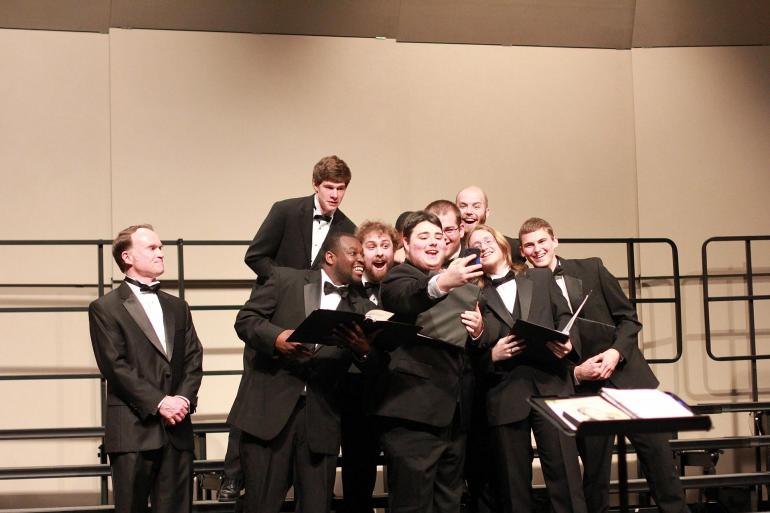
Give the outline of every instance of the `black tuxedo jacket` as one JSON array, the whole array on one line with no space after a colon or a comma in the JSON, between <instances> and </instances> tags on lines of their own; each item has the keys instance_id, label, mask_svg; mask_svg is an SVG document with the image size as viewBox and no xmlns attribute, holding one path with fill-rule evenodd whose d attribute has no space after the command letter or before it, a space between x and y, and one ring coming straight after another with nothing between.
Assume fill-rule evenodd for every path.
<instances>
[{"instance_id":1,"label":"black tuxedo jacket","mask_svg":"<svg viewBox=\"0 0 770 513\"><path fill-rule=\"evenodd\" d=\"M274 343L279 334L286 329L294 329L313 311L319 307L321 291L321 270L299 270L275 266L270 278L263 284L255 286L248 301L239 312L235 324L236 333L252 351L245 352L247 362L235 401L228 417L228 423L262 440L269 441L276 437L286 425L306 386L307 415L312 428L308 429L308 441L311 451L320 454L338 454L340 442L340 419L338 399L340 382L351 362L351 351L329 346L322 346L309 358L301 362L292 361L276 353ZM368 302L351 290L349 297L350 309L363 313ZM344 298L338 308L345 308Z\"/></svg>"},{"instance_id":2,"label":"black tuxedo jacket","mask_svg":"<svg viewBox=\"0 0 770 513\"><path fill-rule=\"evenodd\" d=\"M311 265L310 261L312 245L312 232L314 201L314 195L306 197L292 198L274 203L248 248L245 257L246 264L264 280L269 276L273 266L280 266L298 269L320 269L321 255L320 251ZM340 232L353 234L356 227L339 208L334 214L328 233Z\"/></svg>"},{"instance_id":3,"label":"black tuxedo jacket","mask_svg":"<svg viewBox=\"0 0 770 513\"><path fill-rule=\"evenodd\" d=\"M473 385L473 374L466 360L466 350L419 336L396 341L397 348L383 356L382 368L376 379L374 390L374 414L384 417L413 421L436 427L445 427L451 425L456 410L459 405L462 424L467 427L470 419ZM430 276L406 261L392 268L381 284L382 308L395 313L394 320L414 324L418 315L435 305L442 300L428 297L427 288Z\"/></svg>"},{"instance_id":4,"label":"black tuxedo jacket","mask_svg":"<svg viewBox=\"0 0 770 513\"><path fill-rule=\"evenodd\" d=\"M531 364L516 356L508 360L491 364L491 346L484 354L480 368L487 369L490 388L487 394L487 418L490 426L499 426L519 421L529 416L530 406L525 400L532 395L567 395L575 392L570 374L570 363L579 360L580 340L574 327L570 335L574 350L570 355L553 366L543 367ZM569 307L549 269L529 269L516 275L517 297L522 319L550 328L561 329L567 324L571 316ZM507 310L501 298L493 286L487 286L482 289L484 300L484 320L490 344L495 344L499 338L508 335L515 321L511 312Z\"/></svg>"},{"instance_id":5,"label":"black tuxedo jacket","mask_svg":"<svg viewBox=\"0 0 770 513\"><path fill-rule=\"evenodd\" d=\"M636 310L622 290L616 278L608 271L599 258L575 259L560 259L570 302L573 308L577 308L587 291L593 291L580 314L582 318L615 326L614 339L609 347L595 347L586 339L587 333L583 333L583 345L584 349L583 360L611 347L619 351L622 358L609 380L616 388L656 388L659 384L638 346L638 334L642 326L638 319ZM604 382L585 382L586 386L602 387ZM591 351L586 350L591 347Z\"/></svg>"},{"instance_id":6,"label":"black tuxedo jacket","mask_svg":"<svg viewBox=\"0 0 770 513\"><path fill-rule=\"evenodd\" d=\"M189 414L182 422L172 426L164 426L161 416L157 413L159 404L166 395L181 395L190 400L190 413L194 412L202 376L202 347L194 328L189 308L183 300L160 291L158 296L163 312L166 340L171 342L172 352L169 360L140 302L127 284L123 283L115 290L92 302L89 307L89 322L92 344L97 364L107 383L107 404L105 446L107 452L134 452L158 449L169 440L179 450L193 450L193 432Z\"/></svg>"}]
</instances>

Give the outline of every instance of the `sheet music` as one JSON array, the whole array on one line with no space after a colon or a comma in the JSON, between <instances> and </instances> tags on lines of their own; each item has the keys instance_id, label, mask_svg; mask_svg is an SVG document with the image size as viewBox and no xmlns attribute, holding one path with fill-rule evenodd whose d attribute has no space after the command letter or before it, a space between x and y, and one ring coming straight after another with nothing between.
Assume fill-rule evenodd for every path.
<instances>
[{"instance_id":1,"label":"sheet music","mask_svg":"<svg viewBox=\"0 0 770 513\"><path fill-rule=\"evenodd\" d=\"M617 389L604 387L599 393L609 401L627 411L637 418L672 418L693 416L693 412L673 396L657 389Z\"/></svg>"}]
</instances>

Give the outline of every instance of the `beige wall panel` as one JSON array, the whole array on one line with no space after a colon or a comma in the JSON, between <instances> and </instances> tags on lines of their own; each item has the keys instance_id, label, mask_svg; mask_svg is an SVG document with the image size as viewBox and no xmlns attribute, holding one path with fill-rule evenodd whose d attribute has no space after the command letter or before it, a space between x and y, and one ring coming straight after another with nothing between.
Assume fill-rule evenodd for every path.
<instances>
[{"instance_id":1,"label":"beige wall panel","mask_svg":"<svg viewBox=\"0 0 770 513\"><path fill-rule=\"evenodd\" d=\"M0 228L0 238L87 238L110 232L109 217L109 190L108 39L106 35L36 31L0 30L0 112L0 161L4 182L0 194L0 217L13 220Z\"/></svg>"},{"instance_id":2,"label":"beige wall panel","mask_svg":"<svg viewBox=\"0 0 770 513\"><path fill-rule=\"evenodd\" d=\"M770 47L727 47L720 48L633 49L633 59L636 118L640 232L644 236L667 235L675 240L680 248L683 273L700 271L700 248L703 240L716 235L770 234L770 172L770 145L768 141L770 120Z\"/></svg>"},{"instance_id":3,"label":"beige wall panel","mask_svg":"<svg viewBox=\"0 0 770 513\"><path fill-rule=\"evenodd\" d=\"M403 210L418 208L438 197L452 198L459 188L473 182L489 189L494 216L491 220L511 232L527 215L537 212L564 220L560 232L603 235L635 234L635 183L630 62L622 52L402 44L373 40L113 30L112 43L114 200L116 225L150 217L167 236L227 238L250 238L274 200L308 193L311 165L322 155L336 153L347 160L355 174L343 209L356 221L376 216L391 221ZM130 192L134 180L150 183L158 195L138 197ZM572 208L552 206L573 197L592 207L575 216ZM558 179L566 183L546 206L544 195ZM594 223L612 216L621 223Z\"/></svg>"},{"instance_id":4,"label":"beige wall panel","mask_svg":"<svg viewBox=\"0 0 770 513\"><path fill-rule=\"evenodd\" d=\"M96 238L110 233L110 200L108 110L108 40L107 35L15 30L0 30L0 120L0 166L4 183L0 189L0 218L5 220L0 229L0 239L41 239ZM96 283L96 252L94 248L51 246L7 246L0 248L0 283ZM1 301L14 301L4 289ZM65 277L61 266L51 262L67 262Z\"/></svg>"},{"instance_id":5,"label":"beige wall panel","mask_svg":"<svg viewBox=\"0 0 770 513\"><path fill-rule=\"evenodd\" d=\"M343 209L359 222L365 213L378 213L389 219L399 213L398 199L401 183L386 178L390 172L400 176L397 149L397 105L391 85L393 41L116 30L112 32L113 128L116 224L123 225L141 217L152 220L167 237L251 239L274 200L309 194L312 166L321 156L337 153L352 167L354 177ZM132 183L149 183L159 196L138 197L130 192ZM218 263L223 268L244 269L241 259ZM364 198L364 193L374 191L379 202ZM380 208L371 212L373 202Z\"/></svg>"},{"instance_id":6,"label":"beige wall panel","mask_svg":"<svg viewBox=\"0 0 770 513\"><path fill-rule=\"evenodd\" d=\"M403 107L405 156L418 207L441 195L453 199L455 191L473 182L488 190L492 212L489 223L513 235L526 217L536 215L549 218L562 236L627 236L636 234L634 148L630 64L626 53L614 51L534 48L403 44L398 46L404 65L403 74L409 80Z\"/></svg>"},{"instance_id":7,"label":"beige wall panel","mask_svg":"<svg viewBox=\"0 0 770 513\"><path fill-rule=\"evenodd\" d=\"M636 120L640 236L670 236L679 246L682 274L701 273L701 245L707 238L718 235L770 234L770 205L766 197L770 189L770 147L767 136L770 131L770 47L729 47L632 50ZM706 353L702 289L699 281L687 280L683 288L685 356L678 366L655 366L664 383L680 384L674 389L691 402L751 400L750 363L715 361ZM710 304L712 342L716 355L748 354L748 318L746 302ZM709 247L709 273L745 272L746 264L742 243L711 243ZM750 431L742 415L721 415L714 418L718 434L744 434ZM747 294L743 280L711 279L709 295L736 295ZM646 258L642 250L643 272L647 274L667 273L670 269L662 259ZM758 243L754 245L755 270L767 270L767 243ZM760 315L757 326L764 333L758 342L758 352L770 354L766 323ZM761 399L769 393L767 379L760 379L770 368L765 361L758 363ZM759 290L767 285L760 279Z\"/></svg>"}]
</instances>

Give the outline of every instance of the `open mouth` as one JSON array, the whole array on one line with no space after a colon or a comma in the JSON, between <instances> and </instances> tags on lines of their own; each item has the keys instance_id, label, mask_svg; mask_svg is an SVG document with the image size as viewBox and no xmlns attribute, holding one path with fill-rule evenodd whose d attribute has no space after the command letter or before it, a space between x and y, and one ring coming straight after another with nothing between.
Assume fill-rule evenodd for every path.
<instances>
[{"instance_id":1,"label":"open mouth","mask_svg":"<svg viewBox=\"0 0 770 513\"><path fill-rule=\"evenodd\" d=\"M362 265L355 265L354 267L353 265L352 271L356 274L363 275L364 269Z\"/></svg>"},{"instance_id":2,"label":"open mouth","mask_svg":"<svg viewBox=\"0 0 770 513\"><path fill-rule=\"evenodd\" d=\"M387 265L387 261L380 261L374 260L376 261L372 261L372 266L374 269L381 270L385 269Z\"/></svg>"}]
</instances>

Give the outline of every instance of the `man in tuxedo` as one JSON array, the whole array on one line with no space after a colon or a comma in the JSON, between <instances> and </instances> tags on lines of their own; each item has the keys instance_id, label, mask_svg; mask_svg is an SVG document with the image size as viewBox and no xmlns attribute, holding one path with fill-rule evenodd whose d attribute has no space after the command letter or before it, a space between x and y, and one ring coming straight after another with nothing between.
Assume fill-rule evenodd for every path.
<instances>
[{"instance_id":1,"label":"man in tuxedo","mask_svg":"<svg viewBox=\"0 0 770 513\"><path fill-rule=\"evenodd\" d=\"M364 271L362 282L365 292L365 296L376 306L381 307L380 284L390 269L395 265L394 256L395 249L398 245L398 234L392 226L378 221L365 221L356 231L356 236L362 244L364 257Z\"/></svg>"},{"instance_id":2,"label":"man in tuxedo","mask_svg":"<svg viewBox=\"0 0 770 513\"><path fill-rule=\"evenodd\" d=\"M479 186L469 186L457 192L456 199L456 204L461 213L461 227L463 228L464 234L462 241L462 247L466 247L467 238L476 226L480 224L485 224L491 212L489 207L487 194ZM519 240L506 236L505 237L511 248L517 248L519 244ZM518 254L511 255L513 263L525 263L525 259Z\"/></svg>"},{"instance_id":3,"label":"man in tuxedo","mask_svg":"<svg viewBox=\"0 0 770 513\"><path fill-rule=\"evenodd\" d=\"M438 513L459 513L462 490L462 472L465 453L465 436L469 423L473 376L467 363L466 347L479 337L483 329L480 313L464 301L456 301L458 291L480 275L480 265L467 265L473 257L459 258L445 270L440 270L444 259L444 234L440 220L431 213L420 211L410 215L404 223L403 234L406 262L393 267L381 284L382 307L395 313L394 320L423 327L422 333L431 339L415 335L392 340L395 349L383 355L381 370L375 378L374 413L381 432L380 441L386 457L389 487L389 511L396 513L427 511ZM475 307L478 296L478 287L469 293ZM444 322L430 324L440 315Z\"/></svg>"},{"instance_id":4,"label":"man in tuxedo","mask_svg":"<svg viewBox=\"0 0 770 513\"><path fill-rule=\"evenodd\" d=\"M377 464L380 448L371 414L371 379L355 365L351 365L346 376L343 390L341 424L343 465L342 470L343 504L345 513L371 513L373 509L372 496L376 480ZM356 234L363 247L364 271L362 282L362 295L370 301L372 308L381 305L380 283L394 263L395 242L398 237L393 227L378 221L366 221L357 229Z\"/></svg>"},{"instance_id":5,"label":"man in tuxedo","mask_svg":"<svg viewBox=\"0 0 770 513\"><path fill-rule=\"evenodd\" d=\"M310 313L318 308L364 312L367 302L350 285L360 281L363 273L363 256L360 242L352 235L336 233L327 237L322 254L323 262L320 270L298 270L276 266L266 282L253 288L251 296L237 316L235 328L239 336L252 351L227 422L242 431L240 453L245 482L244 512L249 513L279 513L288 488L293 484L298 511L305 513L326 513L330 510L337 458L340 446L339 386L351 362L351 349L359 365L367 365L369 342L358 327L339 327L338 343L348 346L350 350L332 346L288 341L294 330Z\"/></svg>"},{"instance_id":6,"label":"man in tuxedo","mask_svg":"<svg viewBox=\"0 0 770 513\"><path fill-rule=\"evenodd\" d=\"M245 255L245 262L259 277L262 282L268 277L273 266L283 266L298 269L318 269L323 260L320 250L328 233L353 233L356 227L339 208L351 179L350 169L344 161L336 156L329 156L321 159L314 167L312 177L313 195L305 197L288 199L274 203L251 243Z\"/></svg>"},{"instance_id":7,"label":"man in tuxedo","mask_svg":"<svg viewBox=\"0 0 770 513\"><path fill-rule=\"evenodd\" d=\"M268 277L273 266L281 266L299 269L318 269L322 260L320 249L329 233L353 233L356 227L339 208L351 178L351 173L347 164L336 156L329 156L321 159L314 167L312 177L314 194L308 197L293 198L274 203L246 252L245 262L258 276L259 282L264 282ZM237 429L231 428L224 463L224 475L218 495L219 501L233 501L240 495L243 482L242 470L238 456L240 433ZM244 367L251 356L251 350L247 345L244 349Z\"/></svg>"},{"instance_id":8,"label":"man in tuxedo","mask_svg":"<svg viewBox=\"0 0 770 513\"><path fill-rule=\"evenodd\" d=\"M527 401L532 396L555 395L571 395L574 390L568 362L579 361L580 341L575 329L571 331L569 340L563 343L552 341L545 343L552 354L548 359L535 359L523 349L530 344L543 343L516 338L510 334L515 322L520 319L553 329L563 329L570 319L569 307L549 272L542 269L529 269L511 260L511 249L503 235L492 227L479 224L469 236L469 245L481 251L480 260L485 274L482 294L485 301L484 318L487 339L494 342L478 361L477 369L486 382L486 409L489 441L494 469L491 476L477 467L479 480L496 486L499 504L485 500L477 502L483 511L501 511L508 513L531 510L532 455L531 432L535 439L552 511L556 513L587 513L582 490L577 448L574 439L563 434L546 418L533 409Z\"/></svg>"},{"instance_id":9,"label":"man in tuxedo","mask_svg":"<svg viewBox=\"0 0 770 513\"><path fill-rule=\"evenodd\" d=\"M534 267L550 269L574 312L588 291L592 291L579 317L591 321L579 324L583 351L581 363L573 370L578 393L597 393L601 387L629 388L656 388L659 384L638 346L638 334L642 326L638 319L635 309L623 292L617 280L606 268L598 258L576 259L563 259L554 254L559 242L550 223L540 218L529 218L522 226L519 233L522 254ZM680 481L675 468L668 434L641 434L629 433L628 437L634 445L652 494L660 511L668 513L689 512ZM583 487L589 512L608 512L612 441L611 436L586 436L578 438L578 445L584 465Z\"/></svg>"},{"instance_id":10,"label":"man in tuxedo","mask_svg":"<svg viewBox=\"0 0 770 513\"><path fill-rule=\"evenodd\" d=\"M461 219L461 213L457 205L448 200L435 200L425 207L425 211L435 214L441 222L443 228L445 244L445 266L459 256L461 245L464 235L464 228Z\"/></svg>"},{"instance_id":11,"label":"man in tuxedo","mask_svg":"<svg viewBox=\"0 0 770 513\"><path fill-rule=\"evenodd\" d=\"M109 455L112 476L115 511L119 513L146 511L149 497L152 512L175 513L192 511L193 432L190 416L195 410L202 374L202 348L193 325L189 308L184 301L158 290L160 283L156 280L164 271L162 244L151 225L135 225L121 231L113 242L113 257L126 276L124 282L116 289L91 303L89 307L89 326L95 358L100 371L107 383L107 414L105 430L104 449Z\"/></svg>"}]
</instances>

